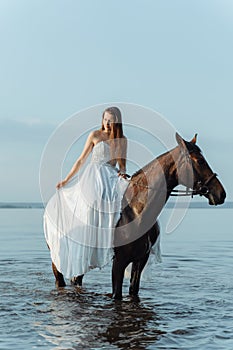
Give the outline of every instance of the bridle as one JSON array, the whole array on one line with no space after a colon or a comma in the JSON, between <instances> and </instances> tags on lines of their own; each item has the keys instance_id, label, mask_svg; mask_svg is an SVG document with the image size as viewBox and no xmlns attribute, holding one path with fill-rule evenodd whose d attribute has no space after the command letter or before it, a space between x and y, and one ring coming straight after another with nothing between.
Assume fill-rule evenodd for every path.
<instances>
[{"instance_id":1,"label":"bridle","mask_svg":"<svg viewBox=\"0 0 233 350\"><path fill-rule=\"evenodd\" d=\"M212 173L204 183L201 182L203 181L198 181L196 186L195 189L189 189L187 186L186 190L172 190L170 194L170 196L190 196L193 198L194 195L201 195L199 196L207 195L210 191L208 187L208 186L211 182L214 179L218 176L216 173Z\"/></svg>"},{"instance_id":2,"label":"bridle","mask_svg":"<svg viewBox=\"0 0 233 350\"><path fill-rule=\"evenodd\" d=\"M218 176L217 173L212 173L204 182L204 184L201 180L197 181L197 182L194 189L192 189L186 186L186 190L177 190L173 189L169 190L169 188L167 191L170 197L171 196L191 196L193 199L193 196L200 195L200 196L207 195L210 193L209 187L208 186L212 181L214 179ZM132 183L141 187L149 189L153 189L153 188L147 185L140 184L138 181L135 181L131 179L130 182L131 183ZM192 164L190 157L188 157L190 164ZM131 177L127 174L124 174L128 177Z\"/></svg>"},{"instance_id":3,"label":"bridle","mask_svg":"<svg viewBox=\"0 0 233 350\"><path fill-rule=\"evenodd\" d=\"M197 195L204 196L202 195L207 195L210 191L208 186L212 181L214 178L215 180L218 175L216 173L212 173L204 182L204 184L201 180L197 181L196 185L194 189L190 189L189 187L186 187L186 190L177 190L173 189L166 191L168 192L170 196L191 196L193 199L193 196ZM130 182L141 187L149 189L153 189L153 188L147 185L140 184L138 181L133 181L131 178ZM192 163L190 158L188 158L190 164ZM127 173L126 175L125 173L126 177L130 177Z\"/></svg>"},{"instance_id":4,"label":"bridle","mask_svg":"<svg viewBox=\"0 0 233 350\"><path fill-rule=\"evenodd\" d=\"M197 181L197 182L194 189L190 189L190 188L186 186L186 190L176 190L172 189L170 192L170 196L191 196L193 199L193 196L197 195L204 196L209 194L210 192L208 185L212 182L213 179L216 179L217 175L218 177L217 173L212 173L203 183L201 180ZM188 160L189 163L192 167L192 161L189 153Z\"/></svg>"},{"instance_id":5,"label":"bridle","mask_svg":"<svg viewBox=\"0 0 233 350\"><path fill-rule=\"evenodd\" d=\"M214 179L218 176L216 173L212 173L204 183L201 182L203 181L198 181L195 187L195 189L191 189L187 187L186 186L186 190L172 190L167 192L170 192L170 196L191 196L193 199L193 196L197 195L204 196L202 195L207 195L210 191L208 187L208 186L211 182ZM147 185L140 184L140 183L136 181L130 180L130 183L132 183L141 187L149 189L153 189L153 188ZM128 175L127 173L127 177L131 177Z\"/></svg>"}]
</instances>

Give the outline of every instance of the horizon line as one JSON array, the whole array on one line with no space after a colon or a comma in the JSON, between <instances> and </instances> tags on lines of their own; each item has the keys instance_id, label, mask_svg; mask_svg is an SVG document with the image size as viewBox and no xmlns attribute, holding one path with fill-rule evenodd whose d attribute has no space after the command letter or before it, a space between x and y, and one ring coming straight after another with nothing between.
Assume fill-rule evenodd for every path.
<instances>
[{"instance_id":1,"label":"horizon line","mask_svg":"<svg viewBox=\"0 0 233 350\"><path fill-rule=\"evenodd\" d=\"M26 202L16 201L7 202L3 201L5 202L0 202L0 209L44 209L45 205L41 202L35 201L24 201ZM197 209L199 208L204 209L221 208L219 209L229 209L233 208L233 201L227 201L223 204L219 206L213 206L208 204L208 202L198 201L194 201L196 202L190 202L188 206L188 208ZM165 208L169 209L174 208L175 204L177 208L182 208L188 204L184 201L181 201L177 203L173 200L174 201L169 201L165 204L164 208Z\"/></svg>"}]
</instances>

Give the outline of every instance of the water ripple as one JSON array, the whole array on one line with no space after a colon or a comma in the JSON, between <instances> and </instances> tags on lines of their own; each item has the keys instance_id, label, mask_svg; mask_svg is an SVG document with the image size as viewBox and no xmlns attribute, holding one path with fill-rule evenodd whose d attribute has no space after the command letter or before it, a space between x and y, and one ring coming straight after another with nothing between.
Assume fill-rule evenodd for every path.
<instances>
[{"instance_id":1,"label":"water ripple","mask_svg":"<svg viewBox=\"0 0 233 350\"><path fill-rule=\"evenodd\" d=\"M122 302L114 302L109 296L111 289L111 273L110 268L99 271L94 271L84 277L84 287L80 289L69 285L65 288L55 289L49 254L44 243L42 232L31 234L22 229L23 235L30 246L21 245L13 249L12 243L21 237L19 230L7 230L7 240L0 256L0 271L1 275L0 290L1 297L0 302L0 348L5 349L30 350L34 348L59 349L106 349L111 350L120 349L151 350L158 349L229 350L233 349L233 332L232 325L233 303L232 295L233 285L232 254L233 241L191 242L173 240L167 244L162 264L155 266L150 272L150 279L141 281L140 300L131 300L128 295L128 279L124 284L124 297Z\"/></svg>"}]
</instances>

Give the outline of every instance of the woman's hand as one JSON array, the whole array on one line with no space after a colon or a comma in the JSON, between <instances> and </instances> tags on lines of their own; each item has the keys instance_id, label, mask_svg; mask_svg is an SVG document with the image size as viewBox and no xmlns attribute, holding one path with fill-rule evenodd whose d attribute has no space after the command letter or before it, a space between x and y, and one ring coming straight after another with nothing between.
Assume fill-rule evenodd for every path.
<instances>
[{"instance_id":1,"label":"woman's hand","mask_svg":"<svg viewBox=\"0 0 233 350\"><path fill-rule=\"evenodd\" d=\"M124 178L125 179L130 178L130 175L129 175L124 172L119 171L118 174L118 176Z\"/></svg>"},{"instance_id":2,"label":"woman's hand","mask_svg":"<svg viewBox=\"0 0 233 350\"><path fill-rule=\"evenodd\" d=\"M58 189L59 189L64 186L66 185L67 181L68 180L63 180L57 184L56 187Z\"/></svg>"}]
</instances>

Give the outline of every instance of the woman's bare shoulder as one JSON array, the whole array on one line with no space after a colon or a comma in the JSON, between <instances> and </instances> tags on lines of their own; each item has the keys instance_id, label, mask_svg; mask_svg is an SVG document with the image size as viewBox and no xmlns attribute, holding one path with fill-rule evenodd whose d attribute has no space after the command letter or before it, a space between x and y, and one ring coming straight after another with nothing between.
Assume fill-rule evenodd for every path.
<instances>
[{"instance_id":1,"label":"woman's bare shoulder","mask_svg":"<svg viewBox=\"0 0 233 350\"><path fill-rule=\"evenodd\" d=\"M102 130L98 129L93 131L93 135L96 137L100 137L102 134Z\"/></svg>"},{"instance_id":2,"label":"woman's bare shoulder","mask_svg":"<svg viewBox=\"0 0 233 350\"><path fill-rule=\"evenodd\" d=\"M91 131L88 137L91 139L98 139L99 138L101 134L101 130L95 130Z\"/></svg>"},{"instance_id":3,"label":"woman's bare shoulder","mask_svg":"<svg viewBox=\"0 0 233 350\"><path fill-rule=\"evenodd\" d=\"M92 142L94 144L95 144L102 140L103 138L102 134L102 130L95 130L91 132L88 137L91 143Z\"/></svg>"}]
</instances>

